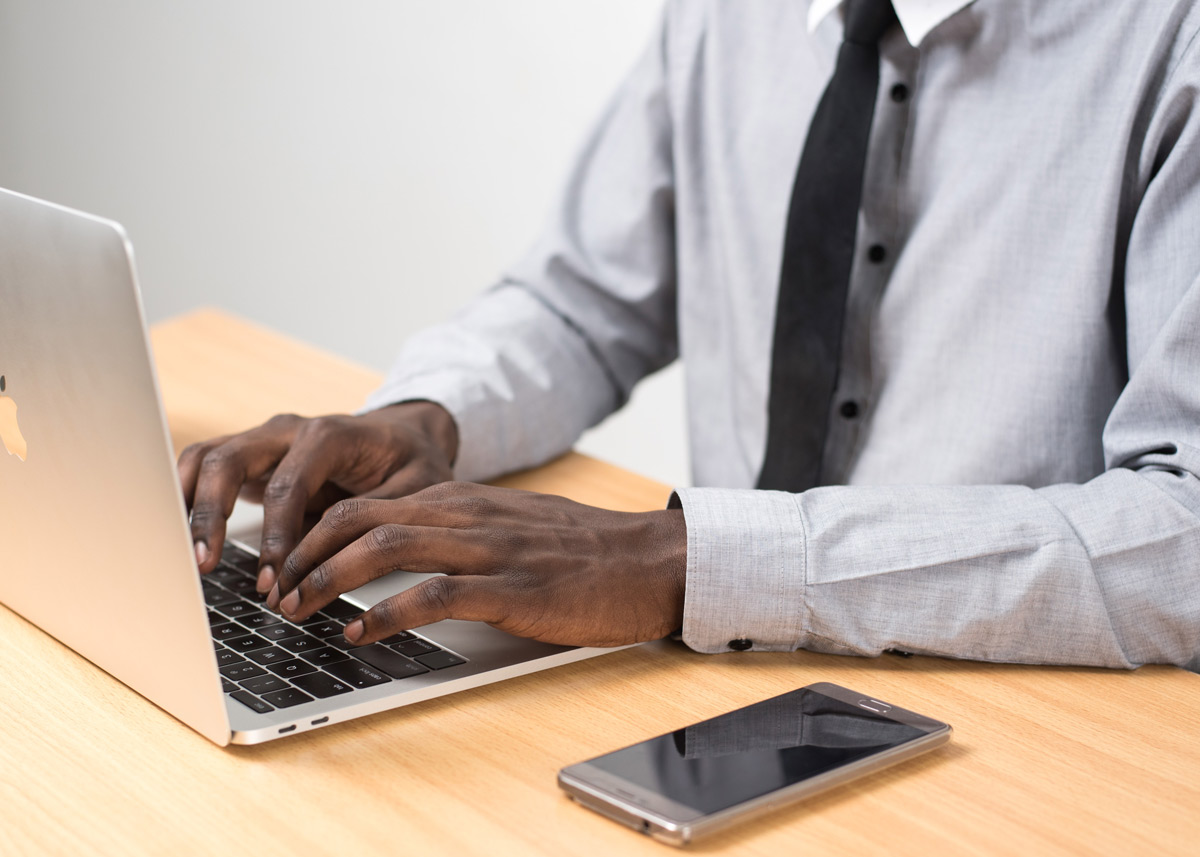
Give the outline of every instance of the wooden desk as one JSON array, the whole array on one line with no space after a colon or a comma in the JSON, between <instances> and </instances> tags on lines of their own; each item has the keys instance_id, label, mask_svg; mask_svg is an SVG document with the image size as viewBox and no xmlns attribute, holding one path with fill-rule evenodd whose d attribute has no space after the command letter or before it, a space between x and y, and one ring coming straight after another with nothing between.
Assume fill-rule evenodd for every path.
<instances>
[{"instance_id":1,"label":"wooden desk","mask_svg":"<svg viewBox=\"0 0 1200 857\"><path fill-rule=\"evenodd\" d=\"M0 855L395 855L667 855L672 851L574 805L558 793L554 774L564 765L811 682L831 680L949 721L957 731L947 748L699 845L694 852L747 855L1196 854L1200 849L1200 675L1154 666L1131 673L967 663L923 658L854 659L807 653L701 656L675 644L657 643L264 745L219 749L5 609L0 608ZM313 413L354 408L378 378L363 369L216 312L200 312L159 325L153 335L176 445L247 426L282 410ZM586 502L633 510L660 507L667 488L576 454L505 483L556 491Z\"/></svg>"}]
</instances>

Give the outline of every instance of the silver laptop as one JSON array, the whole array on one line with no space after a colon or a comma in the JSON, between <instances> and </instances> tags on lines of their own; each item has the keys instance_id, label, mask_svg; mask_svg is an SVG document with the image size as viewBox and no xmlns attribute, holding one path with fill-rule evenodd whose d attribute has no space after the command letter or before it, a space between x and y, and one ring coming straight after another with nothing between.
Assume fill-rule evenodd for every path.
<instances>
[{"instance_id":1,"label":"silver laptop","mask_svg":"<svg viewBox=\"0 0 1200 857\"><path fill-rule=\"evenodd\" d=\"M339 631L347 618L422 578L399 573L345 597L303 625L291 625L266 609L252 587L257 562L250 544L228 545L220 568L202 580L196 569L190 533L150 353L128 240L119 224L0 189L0 490L0 601L212 741L222 745L258 743L606 653L609 649L559 647L516 638L482 624L445 621L364 648L350 648Z\"/></svg>"}]
</instances>

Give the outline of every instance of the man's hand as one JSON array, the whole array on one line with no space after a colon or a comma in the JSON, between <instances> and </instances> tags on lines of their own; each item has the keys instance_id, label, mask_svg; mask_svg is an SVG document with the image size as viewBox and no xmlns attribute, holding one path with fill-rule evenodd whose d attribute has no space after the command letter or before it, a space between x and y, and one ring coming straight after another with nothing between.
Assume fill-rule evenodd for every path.
<instances>
[{"instance_id":1,"label":"man's hand","mask_svg":"<svg viewBox=\"0 0 1200 857\"><path fill-rule=\"evenodd\" d=\"M558 644L611 646L659 639L682 625L687 544L683 512L678 510L626 514L583 505L560 497L464 483L444 483L402 499L378 500L357 498L335 503L288 558L266 603L294 621L303 620L341 594L394 570L440 574L382 602L345 628L346 639L363 645L397 632L448 618L482 621L513 634Z\"/></svg>"},{"instance_id":2,"label":"man's hand","mask_svg":"<svg viewBox=\"0 0 1200 857\"><path fill-rule=\"evenodd\" d=\"M275 583L277 570L301 538L306 516L320 513L338 500L350 496L390 498L406 495L451 478L451 465L457 450L457 428L447 410L428 402L408 402L358 416L331 416L312 418L283 415L244 433L189 446L181 455L177 466L188 508L199 568L204 574L215 568L225 536L226 522L239 495L264 505L264 517L258 589L267 593Z\"/></svg>"}]
</instances>

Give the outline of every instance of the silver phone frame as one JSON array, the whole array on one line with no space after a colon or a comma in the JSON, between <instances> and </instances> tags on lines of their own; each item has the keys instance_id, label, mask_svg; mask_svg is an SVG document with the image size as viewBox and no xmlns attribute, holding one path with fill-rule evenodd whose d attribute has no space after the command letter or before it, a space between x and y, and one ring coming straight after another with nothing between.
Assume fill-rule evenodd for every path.
<instances>
[{"instance_id":1,"label":"silver phone frame","mask_svg":"<svg viewBox=\"0 0 1200 857\"><path fill-rule=\"evenodd\" d=\"M890 718L900 723L924 730L926 734L890 749L797 783L715 812L706 814L671 800L656 792L593 766L589 760L559 770L558 784L570 797L589 809L670 845L679 846L773 810L914 757L946 743L954 730L949 724L890 704L865 694L828 682L818 682L796 690L809 690Z\"/></svg>"}]
</instances>

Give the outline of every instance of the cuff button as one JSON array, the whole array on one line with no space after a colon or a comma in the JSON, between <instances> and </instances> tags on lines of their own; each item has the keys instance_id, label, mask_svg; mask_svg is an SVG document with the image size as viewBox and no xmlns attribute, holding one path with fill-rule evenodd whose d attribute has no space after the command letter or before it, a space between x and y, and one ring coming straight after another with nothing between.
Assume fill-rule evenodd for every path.
<instances>
[{"instance_id":1,"label":"cuff button","mask_svg":"<svg viewBox=\"0 0 1200 857\"><path fill-rule=\"evenodd\" d=\"M754 644L750 639L740 638L729 641L728 646L731 650L738 651L746 651L752 648Z\"/></svg>"}]
</instances>

